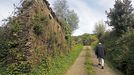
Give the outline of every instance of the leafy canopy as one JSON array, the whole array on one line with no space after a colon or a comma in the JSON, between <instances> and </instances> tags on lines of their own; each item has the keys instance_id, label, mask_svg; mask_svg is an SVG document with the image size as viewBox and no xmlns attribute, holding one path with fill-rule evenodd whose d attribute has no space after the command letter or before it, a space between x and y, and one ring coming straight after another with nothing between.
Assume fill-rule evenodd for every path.
<instances>
[{"instance_id":1,"label":"leafy canopy","mask_svg":"<svg viewBox=\"0 0 134 75\"><path fill-rule=\"evenodd\" d=\"M113 26L115 31L116 31L117 34L121 34L130 30L130 28L131 30L133 25L132 21L133 17L132 19L133 15L132 11L133 13L133 8L130 0L116 0L115 3L114 8L111 8L109 12L107 12L107 16L109 21L107 21L107 22L109 26Z\"/></svg>"},{"instance_id":2,"label":"leafy canopy","mask_svg":"<svg viewBox=\"0 0 134 75\"><path fill-rule=\"evenodd\" d=\"M72 31L76 30L78 27L79 19L77 15L77 12L76 14L74 10L70 10L66 0L56 0L54 3L54 10L56 14L56 15L58 18L58 19L63 21L63 20L67 22L71 30Z\"/></svg>"}]
</instances>

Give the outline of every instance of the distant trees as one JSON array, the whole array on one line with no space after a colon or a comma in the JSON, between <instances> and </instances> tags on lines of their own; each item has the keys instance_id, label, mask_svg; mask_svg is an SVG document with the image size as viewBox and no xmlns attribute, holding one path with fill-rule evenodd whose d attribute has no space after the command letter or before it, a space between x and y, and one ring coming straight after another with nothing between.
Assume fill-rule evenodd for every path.
<instances>
[{"instance_id":1,"label":"distant trees","mask_svg":"<svg viewBox=\"0 0 134 75\"><path fill-rule=\"evenodd\" d=\"M67 12L67 16L66 19L68 23L71 28L72 31L76 30L78 27L79 19L77 15L78 14L74 12L76 11L72 10Z\"/></svg>"},{"instance_id":2,"label":"distant trees","mask_svg":"<svg viewBox=\"0 0 134 75\"><path fill-rule=\"evenodd\" d=\"M65 19L66 17L67 12L69 7L67 4L67 1L65 0L56 0L54 3L54 10L56 14L56 16L60 19Z\"/></svg>"},{"instance_id":3,"label":"distant trees","mask_svg":"<svg viewBox=\"0 0 134 75\"><path fill-rule=\"evenodd\" d=\"M58 18L58 19L63 21L63 20L67 22L71 30L71 32L77 29L78 27L79 18L78 17L74 10L70 10L68 5L67 4L67 0L56 0L54 3L54 10L56 14L56 15Z\"/></svg>"},{"instance_id":4,"label":"distant trees","mask_svg":"<svg viewBox=\"0 0 134 75\"><path fill-rule=\"evenodd\" d=\"M133 8L130 0L116 0L115 3L114 8L112 8L111 7L110 12L107 12L107 16L109 20L108 22L107 20L107 22L109 26L113 26L114 28L114 29L118 35L128 31L132 29L133 27L133 22L132 24L133 16Z\"/></svg>"},{"instance_id":5,"label":"distant trees","mask_svg":"<svg viewBox=\"0 0 134 75\"><path fill-rule=\"evenodd\" d=\"M90 45L91 41L91 35L86 33L81 36L82 37L82 41L83 45Z\"/></svg>"},{"instance_id":6,"label":"distant trees","mask_svg":"<svg viewBox=\"0 0 134 75\"><path fill-rule=\"evenodd\" d=\"M56 0L54 3L54 10L56 15L61 23L61 28L62 26L63 31L65 34L65 38L67 42L68 46L68 48L72 49L71 48L72 44L72 38L71 33L78 28L78 25L79 19L77 15L74 11L75 10L70 10L68 4L67 5L67 0Z\"/></svg>"},{"instance_id":7,"label":"distant trees","mask_svg":"<svg viewBox=\"0 0 134 75\"><path fill-rule=\"evenodd\" d=\"M99 21L99 22L95 24L95 28L94 32L98 37L100 40L101 38L104 34L106 30L106 27L103 21Z\"/></svg>"},{"instance_id":8,"label":"distant trees","mask_svg":"<svg viewBox=\"0 0 134 75\"><path fill-rule=\"evenodd\" d=\"M85 33L85 34L78 36L73 36L73 43L76 44L89 45L90 45L94 42L98 42L98 40L96 36L97 35L91 34Z\"/></svg>"}]
</instances>

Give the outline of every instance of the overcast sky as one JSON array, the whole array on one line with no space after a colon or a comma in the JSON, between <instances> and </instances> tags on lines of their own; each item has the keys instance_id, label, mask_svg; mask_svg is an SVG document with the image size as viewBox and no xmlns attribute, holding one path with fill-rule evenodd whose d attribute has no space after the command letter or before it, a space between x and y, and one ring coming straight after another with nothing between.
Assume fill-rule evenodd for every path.
<instances>
[{"instance_id":1,"label":"overcast sky","mask_svg":"<svg viewBox=\"0 0 134 75\"><path fill-rule=\"evenodd\" d=\"M115 0L76 0L78 1L74 0L67 0L68 2L69 7L74 10L75 10L75 11L78 15L80 21L79 24L79 29L78 29L75 31L74 31L73 35L80 35L84 33L93 33L95 23L101 20L106 20L106 17L105 10L109 10L109 8L113 7L114 1ZM56 0L50 0L48 1L52 4L50 5L53 5L53 2Z\"/></svg>"},{"instance_id":2,"label":"overcast sky","mask_svg":"<svg viewBox=\"0 0 134 75\"><path fill-rule=\"evenodd\" d=\"M80 21L79 24L79 29L78 29L75 31L74 31L73 35L80 35L84 33L93 33L95 23L101 20L106 21L106 16L105 11L108 10L110 9L108 8L113 8L114 2L116 0L67 0L68 2L68 4L71 10L72 8L78 15ZM15 2L16 6L20 1L21 0L0 0L0 25L2 24L1 20L5 18L6 18L11 15L11 14L14 9L13 5ZM50 2L51 6L52 6L55 0L47 0ZM132 4L134 5L134 0L132 0Z\"/></svg>"}]
</instances>

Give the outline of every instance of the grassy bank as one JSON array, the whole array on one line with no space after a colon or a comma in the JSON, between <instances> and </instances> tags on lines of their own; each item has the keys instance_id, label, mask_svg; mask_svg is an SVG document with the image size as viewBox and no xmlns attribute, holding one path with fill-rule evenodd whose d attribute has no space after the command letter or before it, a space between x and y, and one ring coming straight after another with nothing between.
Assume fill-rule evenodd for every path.
<instances>
[{"instance_id":1,"label":"grassy bank","mask_svg":"<svg viewBox=\"0 0 134 75\"><path fill-rule=\"evenodd\" d=\"M43 62L34 70L33 71L31 74L28 75L64 75L64 74L73 63L78 56L81 51L83 47L82 45L78 45L74 46L74 47L70 53L66 56L59 57L55 58L50 58L47 60L52 61L48 64L51 66L45 66L45 64L48 62ZM45 69L45 67L49 68L47 69Z\"/></svg>"}]
</instances>

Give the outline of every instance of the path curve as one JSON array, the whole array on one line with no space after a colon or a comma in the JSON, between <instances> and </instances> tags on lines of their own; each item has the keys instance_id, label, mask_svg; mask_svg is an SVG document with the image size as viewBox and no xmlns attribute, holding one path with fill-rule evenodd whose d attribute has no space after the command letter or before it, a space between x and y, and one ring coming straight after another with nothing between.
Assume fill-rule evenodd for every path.
<instances>
[{"instance_id":1,"label":"path curve","mask_svg":"<svg viewBox=\"0 0 134 75\"><path fill-rule=\"evenodd\" d=\"M84 62L85 64L86 51L86 46L84 46L83 49L78 57L74 63L70 68L65 75L88 75L87 71L86 73Z\"/></svg>"}]
</instances>

